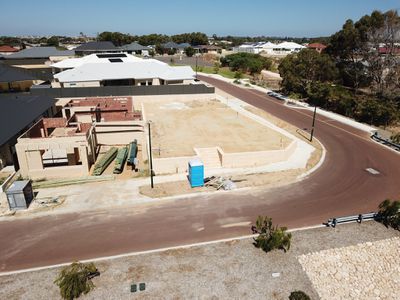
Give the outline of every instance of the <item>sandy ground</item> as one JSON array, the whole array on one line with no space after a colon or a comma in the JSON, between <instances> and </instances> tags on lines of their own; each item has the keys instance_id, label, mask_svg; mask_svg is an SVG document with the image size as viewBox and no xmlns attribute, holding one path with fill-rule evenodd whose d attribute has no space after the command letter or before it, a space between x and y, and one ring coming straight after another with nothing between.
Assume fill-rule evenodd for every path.
<instances>
[{"instance_id":1,"label":"sandy ground","mask_svg":"<svg viewBox=\"0 0 400 300\"><path fill-rule=\"evenodd\" d=\"M289 184L295 181L296 179L304 170L298 169L290 170L278 172L258 174L238 175L229 176L224 174L223 178L229 178L236 184L237 188L256 187L270 188L277 187ZM141 186L139 189L140 193L148 197L157 198L187 194L206 192L214 192L217 190L213 187L206 187L208 186L191 188L188 181L177 181L179 182L160 183L155 185L153 189L151 189L150 185Z\"/></svg>"},{"instance_id":2,"label":"sandy ground","mask_svg":"<svg viewBox=\"0 0 400 300\"><path fill-rule=\"evenodd\" d=\"M279 251L266 253L254 247L251 239L246 239L154 253L102 261L95 263L102 275L94 279L95 289L80 298L85 299L270 299L287 299L291 291L302 290L314 299L318 299L319 295L298 260L302 255L340 247L345 247L367 242L375 242L400 236L400 232L385 228L376 222L367 222L362 224L341 225L336 228L323 228L293 232L292 248L286 253ZM57 268L0 277L0 299L60 299L57 286L52 283L61 269ZM130 284L146 282L146 291L130 293ZM363 268L369 268L369 260L363 262ZM399 260L394 260L395 268L399 268ZM279 277L273 277L272 273L278 273ZM367 299L379 299L371 297Z\"/></svg>"},{"instance_id":3,"label":"sandy ground","mask_svg":"<svg viewBox=\"0 0 400 300\"><path fill-rule=\"evenodd\" d=\"M290 139L246 117L239 114L218 101L184 101L158 102L144 103L147 120L148 119L154 120L152 128L152 137L153 147L160 150L158 154L155 150L155 157L174 157L195 155L193 147L203 148L220 146L223 151L230 153L235 152L258 151L282 149L289 145Z\"/></svg>"}]
</instances>

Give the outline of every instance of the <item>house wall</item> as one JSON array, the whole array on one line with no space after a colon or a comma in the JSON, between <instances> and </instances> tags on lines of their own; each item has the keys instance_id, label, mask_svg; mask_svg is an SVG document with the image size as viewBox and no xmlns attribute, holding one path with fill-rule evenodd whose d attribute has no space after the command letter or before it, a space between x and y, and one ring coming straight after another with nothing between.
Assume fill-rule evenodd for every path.
<instances>
[{"instance_id":1,"label":"house wall","mask_svg":"<svg viewBox=\"0 0 400 300\"><path fill-rule=\"evenodd\" d=\"M32 85L33 85L33 81L32 80L29 80L25 81L18 81L12 82L10 83L11 89L19 91L25 91L29 90ZM6 82L1 82L0 85L0 91L9 91L9 84Z\"/></svg>"},{"instance_id":2,"label":"house wall","mask_svg":"<svg viewBox=\"0 0 400 300\"><path fill-rule=\"evenodd\" d=\"M68 82L62 83L62 85L64 88L77 87L97 87L101 86L100 81L88 81L86 82ZM57 86L52 86L55 87Z\"/></svg>"},{"instance_id":3,"label":"house wall","mask_svg":"<svg viewBox=\"0 0 400 300\"><path fill-rule=\"evenodd\" d=\"M103 124L97 123L95 128L97 140L97 143L101 145L124 145L129 143L136 139L138 142L138 144L144 144L146 136L143 129L144 123L141 121L123 121L119 122L107 122ZM137 124L139 126L133 126Z\"/></svg>"},{"instance_id":4,"label":"house wall","mask_svg":"<svg viewBox=\"0 0 400 300\"><path fill-rule=\"evenodd\" d=\"M32 179L45 178L55 178L76 177L83 176L88 174L92 159L88 154L93 152L92 146L96 146L89 143L91 137L89 132L88 135L79 135L68 137L36 138L19 138L16 146L16 150L20 167L20 172L23 177L28 177ZM79 156L81 160L81 165L55 167L44 167L42 161L42 155L44 151L49 150L65 149L67 153L75 152L75 147L79 153Z\"/></svg>"},{"instance_id":5,"label":"house wall","mask_svg":"<svg viewBox=\"0 0 400 300\"><path fill-rule=\"evenodd\" d=\"M141 96L134 96L134 101L146 103L147 102L165 102L176 101L180 101L207 100L212 100L216 97L214 93L210 93L212 94L189 94L181 95L177 94L169 95L163 95Z\"/></svg>"},{"instance_id":6,"label":"house wall","mask_svg":"<svg viewBox=\"0 0 400 300\"><path fill-rule=\"evenodd\" d=\"M297 142L293 141L286 149L282 150L261 151L253 152L227 153L221 151L221 159L222 167L229 168L254 167L266 165L287 160L293 153L297 146Z\"/></svg>"},{"instance_id":7,"label":"house wall","mask_svg":"<svg viewBox=\"0 0 400 300\"><path fill-rule=\"evenodd\" d=\"M222 167L227 168L248 168L267 165L274 163L285 161L293 154L297 147L297 142L293 141L288 147L282 150L261 151L249 152L226 153L217 147ZM189 156L187 157L159 158L153 159L153 169L156 174L164 174L183 173L187 172L187 162L195 156ZM204 168L208 168L206 164Z\"/></svg>"}]
</instances>

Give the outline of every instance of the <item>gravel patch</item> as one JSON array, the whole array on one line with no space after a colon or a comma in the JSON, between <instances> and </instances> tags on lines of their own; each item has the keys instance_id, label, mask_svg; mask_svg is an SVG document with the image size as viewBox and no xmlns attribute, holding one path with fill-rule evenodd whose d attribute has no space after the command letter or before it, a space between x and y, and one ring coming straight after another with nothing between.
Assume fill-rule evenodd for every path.
<instances>
[{"instance_id":1,"label":"gravel patch","mask_svg":"<svg viewBox=\"0 0 400 300\"><path fill-rule=\"evenodd\" d=\"M255 299L287 299L291 291L302 290L315 299L319 299L320 287L312 283L298 260L303 255L313 255L325 250L330 251L334 248L353 246L362 243L373 242L394 238L398 241L400 236L399 232L389 229L375 222L366 222L362 224L339 225L335 229L325 228L297 231L293 233L292 248L286 253L277 250L267 254L252 245L252 239L247 239L149 254L144 254L99 262L95 262L102 275L94 279L96 288L87 295L82 296L81 299ZM60 269L50 269L40 271L4 276L0 276L0 299L59 299L58 288L52 283ZM146 282L146 291L131 293L130 288L131 283ZM272 273L279 273L279 277L274 277ZM391 262L388 261L388 268L392 267ZM398 272L397 268L391 272Z\"/></svg>"},{"instance_id":2,"label":"gravel patch","mask_svg":"<svg viewBox=\"0 0 400 300\"><path fill-rule=\"evenodd\" d=\"M311 280L321 299L400 299L400 291L398 287L400 283L400 263L398 259L400 255L400 241L399 237L380 241L363 243L358 245L335 249L326 250L315 253L300 256L299 260L304 269Z\"/></svg>"}]
</instances>

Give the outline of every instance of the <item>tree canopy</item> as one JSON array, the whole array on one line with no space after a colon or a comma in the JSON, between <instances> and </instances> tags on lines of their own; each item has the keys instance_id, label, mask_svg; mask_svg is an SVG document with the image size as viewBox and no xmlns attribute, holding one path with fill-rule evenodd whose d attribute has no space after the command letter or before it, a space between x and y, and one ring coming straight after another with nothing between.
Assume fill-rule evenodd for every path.
<instances>
[{"instance_id":1,"label":"tree canopy","mask_svg":"<svg viewBox=\"0 0 400 300\"><path fill-rule=\"evenodd\" d=\"M234 54L228 55L225 57L221 57L221 65L226 67L227 66L233 71L241 71L242 73L246 73L255 74L259 73L264 69L270 69L272 65L272 60L257 54L245 53L236 53Z\"/></svg>"},{"instance_id":2,"label":"tree canopy","mask_svg":"<svg viewBox=\"0 0 400 300\"><path fill-rule=\"evenodd\" d=\"M299 95L307 99L311 103L355 118L360 121L376 125L388 125L399 120L400 116L400 59L396 55L400 50L400 18L395 10L382 13L376 10L370 15L365 15L357 21L347 20L341 30L332 35L328 46L322 54L309 49L305 49L296 54L289 55L283 59L279 67L279 71L282 78L282 87L285 92Z\"/></svg>"}]
</instances>

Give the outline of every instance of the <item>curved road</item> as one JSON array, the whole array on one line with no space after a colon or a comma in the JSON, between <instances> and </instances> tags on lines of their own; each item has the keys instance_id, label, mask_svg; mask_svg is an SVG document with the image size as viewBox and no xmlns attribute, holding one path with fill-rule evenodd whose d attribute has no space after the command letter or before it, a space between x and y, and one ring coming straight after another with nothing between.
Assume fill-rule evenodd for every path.
<instances>
[{"instance_id":1,"label":"curved road","mask_svg":"<svg viewBox=\"0 0 400 300\"><path fill-rule=\"evenodd\" d=\"M272 216L275 222L290 227L296 227L320 224L332 216L353 214L375 210L378 204L385 198L400 198L400 155L371 141L365 133L327 118L318 116L316 124L315 135L324 145L327 150L326 160L322 166L310 176L302 181L288 186L256 192L220 193L210 196L200 196L178 200L166 200L157 204L141 205L124 210L98 211L60 215L0 222L0 272L40 266L136 251L140 251L231 237L250 233L249 226L225 226L220 225L254 221L258 215ZM298 110L288 107L258 91L245 89L209 77L200 77L205 81L300 128L309 127L311 123L311 113L305 110ZM379 171L380 175L373 175L367 172L365 168L373 168Z\"/></svg>"}]
</instances>

